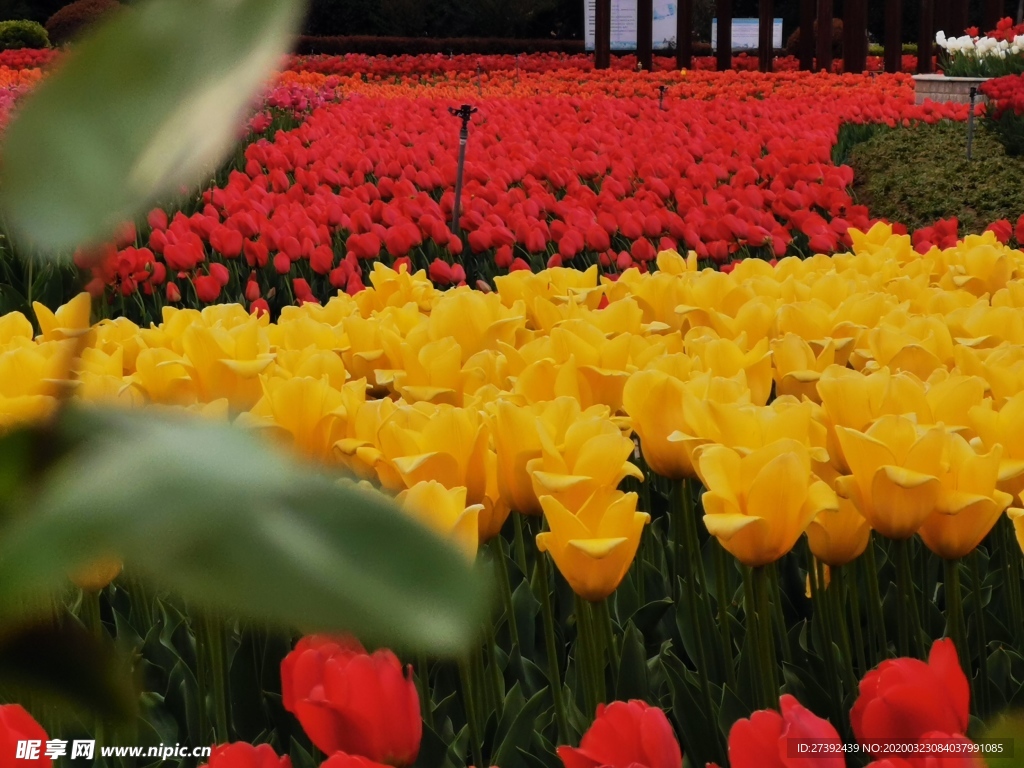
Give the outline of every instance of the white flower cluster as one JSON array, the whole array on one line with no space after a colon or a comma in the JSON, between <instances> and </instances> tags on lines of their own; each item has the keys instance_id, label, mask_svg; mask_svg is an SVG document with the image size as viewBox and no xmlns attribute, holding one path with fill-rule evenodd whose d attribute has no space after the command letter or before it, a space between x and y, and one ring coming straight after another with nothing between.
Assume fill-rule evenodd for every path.
<instances>
[{"instance_id":1,"label":"white flower cluster","mask_svg":"<svg viewBox=\"0 0 1024 768\"><path fill-rule=\"evenodd\" d=\"M988 37L973 37L969 35L965 35L958 37L947 37L943 31L939 31L936 35L936 43L950 54L972 54L977 57L992 56L1005 59L1008 55L1019 55L1024 49L1024 35L1016 36L1012 42Z\"/></svg>"}]
</instances>

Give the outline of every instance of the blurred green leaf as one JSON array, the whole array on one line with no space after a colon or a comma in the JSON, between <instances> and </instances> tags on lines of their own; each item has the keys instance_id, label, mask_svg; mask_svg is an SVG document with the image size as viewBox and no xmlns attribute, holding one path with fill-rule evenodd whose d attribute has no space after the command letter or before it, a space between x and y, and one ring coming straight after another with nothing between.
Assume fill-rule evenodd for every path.
<instances>
[{"instance_id":1,"label":"blurred green leaf","mask_svg":"<svg viewBox=\"0 0 1024 768\"><path fill-rule=\"evenodd\" d=\"M1024 713L1017 712L1005 714L995 721L984 733L981 740L985 748L982 755L989 768L1024 768ZM1001 748L1000 752L994 751Z\"/></svg>"},{"instance_id":2,"label":"blurred green leaf","mask_svg":"<svg viewBox=\"0 0 1024 768\"><path fill-rule=\"evenodd\" d=\"M96 714L109 720L126 722L134 718L137 709L138 691L133 679L130 659L118 653L108 638L100 638L73 621L68 622L31 624L0 637L0 677L5 689L13 692L30 691L80 715Z\"/></svg>"},{"instance_id":3,"label":"blurred green leaf","mask_svg":"<svg viewBox=\"0 0 1024 768\"><path fill-rule=\"evenodd\" d=\"M157 199L199 182L232 146L248 104L288 46L303 12L304 0L148 0L119 13L69 54L66 63L39 87L7 131L0 181L0 204L17 239L34 248L52 251L67 250L110 234L115 226L150 207Z\"/></svg>"},{"instance_id":4,"label":"blurred green leaf","mask_svg":"<svg viewBox=\"0 0 1024 768\"><path fill-rule=\"evenodd\" d=\"M21 610L24 594L60 588L69 572L102 556L122 558L127 567L198 606L311 631L352 631L365 641L445 654L461 652L487 614L489 578L471 567L456 550L398 512L382 495L349 490L297 465L241 430L191 418L158 418L149 413L68 410L55 427L57 441L70 433L74 447L53 464L36 492L24 500L25 510L0 526L0 608L9 614Z\"/></svg>"}]
</instances>

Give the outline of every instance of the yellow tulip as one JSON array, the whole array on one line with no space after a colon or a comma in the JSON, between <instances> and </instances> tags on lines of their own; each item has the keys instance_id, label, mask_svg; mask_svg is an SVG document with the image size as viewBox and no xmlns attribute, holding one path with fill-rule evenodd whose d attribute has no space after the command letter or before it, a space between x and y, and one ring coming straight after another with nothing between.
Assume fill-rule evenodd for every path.
<instances>
[{"instance_id":1,"label":"yellow tulip","mask_svg":"<svg viewBox=\"0 0 1024 768\"><path fill-rule=\"evenodd\" d=\"M461 405L463 393L461 363L462 353L458 344L452 338L442 338L431 342L423 333L417 340L423 342L422 346L416 346L416 341L406 341L400 344L398 358L402 367L392 372L377 371L377 384L391 384L396 392L409 402L422 402L440 404Z\"/></svg>"},{"instance_id":2,"label":"yellow tulip","mask_svg":"<svg viewBox=\"0 0 1024 768\"><path fill-rule=\"evenodd\" d=\"M499 343L514 344L518 331L526 326L525 302L516 302L510 307L503 306L500 295L486 294L469 287L461 287L444 293L444 300L438 302L431 311L426 327L432 340L444 339L453 341L462 352L461 364L483 349L497 349Z\"/></svg>"},{"instance_id":3,"label":"yellow tulip","mask_svg":"<svg viewBox=\"0 0 1024 768\"><path fill-rule=\"evenodd\" d=\"M123 565L121 561L113 558L107 558L99 560L72 573L70 577L73 583L85 592L99 592L111 583L123 570Z\"/></svg>"},{"instance_id":4,"label":"yellow tulip","mask_svg":"<svg viewBox=\"0 0 1024 768\"><path fill-rule=\"evenodd\" d=\"M1013 498L1010 494L996 489L1002 451L1001 446L996 446L986 454L978 455L961 436L952 433L949 437L950 451L950 468L942 477L942 489L936 509L922 524L919 533L926 546L938 556L947 559L957 559L971 553L991 530L1004 510L1009 506Z\"/></svg>"},{"instance_id":5,"label":"yellow tulip","mask_svg":"<svg viewBox=\"0 0 1024 768\"><path fill-rule=\"evenodd\" d=\"M987 401L970 409L969 413L970 423L977 436L977 444L990 451L999 445L1002 449L998 478L998 488L1019 498L1024 489L1024 446L1021 442L1020 437L1024 430L1024 391L1007 400L999 411L993 409L991 401Z\"/></svg>"},{"instance_id":6,"label":"yellow tulip","mask_svg":"<svg viewBox=\"0 0 1024 768\"><path fill-rule=\"evenodd\" d=\"M139 326L124 317L114 319L103 319L93 327L96 335L95 348L109 354L115 354L119 349L122 358L124 374L132 374L136 369L136 361L139 353L145 348Z\"/></svg>"},{"instance_id":7,"label":"yellow tulip","mask_svg":"<svg viewBox=\"0 0 1024 768\"><path fill-rule=\"evenodd\" d=\"M947 432L937 427L919 430L913 419L907 417L887 415L879 418L865 433L843 427L836 427L837 436L852 474L837 479L835 487L840 496L850 499L873 528L886 537L899 540L910 538L919 530L923 522L937 509L942 489L941 479L948 467L949 442Z\"/></svg>"},{"instance_id":8,"label":"yellow tulip","mask_svg":"<svg viewBox=\"0 0 1024 768\"><path fill-rule=\"evenodd\" d=\"M1007 512L1010 519L1013 523L1018 544L1024 554L1024 509L1016 508L1010 508Z\"/></svg>"},{"instance_id":9,"label":"yellow tulip","mask_svg":"<svg viewBox=\"0 0 1024 768\"><path fill-rule=\"evenodd\" d=\"M39 302L33 302L33 307L41 332L41 340L46 341L62 340L80 337L90 332L90 319L92 300L89 294L83 292L76 296L67 303L54 312Z\"/></svg>"},{"instance_id":10,"label":"yellow tulip","mask_svg":"<svg viewBox=\"0 0 1024 768\"><path fill-rule=\"evenodd\" d=\"M623 392L623 402L625 410L630 416L634 430L639 439L645 461L654 472L664 477L676 480L696 476L691 461L692 445L688 451L681 444L669 442L669 436L676 432L692 435L696 431L688 418L691 412L684 404L689 394L683 382L659 370L645 370L633 374L626 383Z\"/></svg>"},{"instance_id":11,"label":"yellow tulip","mask_svg":"<svg viewBox=\"0 0 1024 768\"><path fill-rule=\"evenodd\" d=\"M564 440L558 443L545 431L541 431L541 456L527 461L526 468L531 477L534 491L538 499L547 495L554 496L562 506L572 511L580 509L585 501L601 488L616 488L626 476L643 481L641 470L627 460L635 450L634 444L611 419L600 417L576 420L565 431Z\"/></svg>"},{"instance_id":12,"label":"yellow tulip","mask_svg":"<svg viewBox=\"0 0 1024 768\"><path fill-rule=\"evenodd\" d=\"M182 348L192 367L192 377L201 400L208 401L226 397L234 408L246 410L252 407L262 394L259 376L273 364L275 355L269 352L269 342L256 317L252 316L249 320L229 328L219 325L208 327L196 325L185 331L182 337Z\"/></svg>"},{"instance_id":13,"label":"yellow tulip","mask_svg":"<svg viewBox=\"0 0 1024 768\"><path fill-rule=\"evenodd\" d=\"M478 540L481 545L499 535L512 510L509 504L500 492L498 470L499 462L495 451L488 450L485 455L486 471L486 482L485 493L481 509L478 515Z\"/></svg>"},{"instance_id":14,"label":"yellow tulip","mask_svg":"<svg viewBox=\"0 0 1024 768\"><path fill-rule=\"evenodd\" d=\"M276 428L287 442L305 457L319 461L327 461L332 455L334 445L344 436L348 414L342 392L334 388L327 377L317 379L305 377L281 378L264 376L261 380L264 394L250 411L239 416L239 424Z\"/></svg>"},{"instance_id":15,"label":"yellow tulip","mask_svg":"<svg viewBox=\"0 0 1024 768\"><path fill-rule=\"evenodd\" d=\"M807 528L808 543L813 555L828 566L840 567L854 561L865 551L870 540L871 528L867 521L858 511L856 507L849 499L837 497L838 504L837 509L824 511L818 514ZM837 475L832 465L817 465L818 477L832 488Z\"/></svg>"},{"instance_id":16,"label":"yellow tulip","mask_svg":"<svg viewBox=\"0 0 1024 768\"><path fill-rule=\"evenodd\" d=\"M769 400L772 384L772 372L771 353L767 339L762 339L747 350L745 337L741 335L737 341L707 336L688 337L686 341L686 351L692 356L699 358L707 371L718 377L731 378L742 371L745 375L751 394L751 400L754 404L763 405Z\"/></svg>"},{"instance_id":17,"label":"yellow tulip","mask_svg":"<svg viewBox=\"0 0 1024 768\"><path fill-rule=\"evenodd\" d=\"M540 497L549 531L538 534L536 541L539 550L550 554L560 572L578 596L592 602L600 601L614 592L626 574L636 554L643 528L650 520L649 514L636 511L637 495L633 493L626 494L609 488L596 489L575 514L552 496Z\"/></svg>"},{"instance_id":18,"label":"yellow tulip","mask_svg":"<svg viewBox=\"0 0 1024 768\"><path fill-rule=\"evenodd\" d=\"M32 342L33 336L33 328L31 322L20 312L11 312L0 317L0 351L5 351L13 346L23 346Z\"/></svg>"},{"instance_id":19,"label":"yellow tulip","mask_svg":"<svg viewBox=\"0 0 1024 768\"><path fill-rule=\"evenodd\" d=\"M146 393L151 402L159 404L186 406L195 403L198 397L195 383L191 377L191 366L185 358L170 349L164 348L150 348L140 350L136 362L136 371L131 380Z\"/></svg>"},{"instance_id":20,"label":"yellow tulip","mask_svg":"<svg viewBox=\"0 0 1024 768\"><path fill-rule=\"evenodd\" d=\"M709 533L717 538L724 548L745 565L756 568L774 562L789 552L817 515L827 510L836 510L838 506L835 492L812 474L810 456L805 445L785 438L744 456L724 446L710 445L698 449L696 465L699 475L707 490L703 497L704 521Z\"/></svg>"},{"instance_id":21,"label":"yellow tulip","mask_svg":"<svg viewBox=\"0 0 1024 768\"><path fill-rule=\"evenodd\" d=\"M451 541L470 560L475 559L478 547L478 517L484 505L466 505L466 487L448 489L434 480L419 482L398 495L397 500L404 512L425 526Z\"/></svg>"},{"instance_id":22,"label":"yellow tulip","mask_svg":"<svg viewBox=\"0 0 1024 768\"><path fill-rule=\"evenodd\" d=\"M400 406L382 423L377 436L381 451L408 488L424 480L436 480L448 488L467 487L467 498L470 504L482 503L486 488L486 456L489 441L486 426L477 412L446 405L434 406L421 402L418 407Z\"/></svg>"},{"instance_id":23,"label":"yellow tulip","mask_svg":"<svg viewBox=\"0 0 1024 768\"><path fill-rule=\"evenodd\" d=\"M39 421L47 417L55 410L57 403L56 396L66 375L64 355L52 354L52 350L45 350L35 345L14 347L0 354L0 431L16 425Z\"/></svg>"},{"instance_id":24,"label":"yellow tulip","mask_svg":"<svg viewBox=\"0 0 1024 768\"><path fill-rule=\"evenodd\" d=\"M821 402L816 385L826 367L835 363L836 351L833 341L829 339L817 354L806 341L795 334L789 333L779 339L773 340L771 344L777 395L792 395L796 397L805 397L815 402Z\"/></svg>"},{"instance_id":25,"label":"yellow tulip","mask_svg":"<svg viewBox=\"0 0 1024 768\"><path fill-rule=\"evenodd\" d=\"M366 401L365 396L365 380L361 379L351 383L353 387L361 383L362 395L353 394L354 402L346 407L349 413L347 436L334 443L335 456L355 475L365 480L377 479L385 489L396 493L406 487L400 476L380 449L378 437L381 425L395 413L397 406L389 399Z\"/></svg>"},{"instance_id":26,"label":"yellow tulip","mask_svg":"<svg viewBox=\"0 0 1024 768\"><path fill-rule=\"evenodd\" d=\"M764 406L708 401L707 406L714 425L714 441L745 455L781 439L790 439L803 444L814 462L819 463L829 462L829 455L825 447L826 439L826 428L818 419L820 408L808 401L801 402L790 396L783 396L775 399L770 405Z\"/></svg>"},{"instance_id":27,"label":"yellow tulip","mask_svg":"<svg viewBox=\"0 0 1024 768\"><path fill-rule=\"evenodd\" d=\"M368 317L374 310L379 310L389 307L401 307L413 303L420 311L427 312L433 306L439 294L423 269L410 275L404 264L396 271L378 261L373 264L369 279L373 289L362 291L356 295L355 301L364 317Z\"/></svg>"}]
</instances>

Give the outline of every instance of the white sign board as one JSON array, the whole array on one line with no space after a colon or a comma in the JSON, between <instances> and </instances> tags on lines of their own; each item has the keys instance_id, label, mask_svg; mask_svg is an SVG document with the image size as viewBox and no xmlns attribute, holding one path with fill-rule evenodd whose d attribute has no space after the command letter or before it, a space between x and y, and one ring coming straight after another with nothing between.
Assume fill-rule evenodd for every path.
<instances>
[{"instance_id":1,"label":"white sign board","mask_svg":"<svg viewBox=\"0 0 1024 768\"><path fill-rule=\"evenodd\" d=\"M637 0L612 0L611 23L611 49L620 51L625 50L637 50ZM658 50L675 48L677 25L677 0L653 0L653 49ZM596 34L596 0L584 0L585 18L585 49L592 52L595 48Z\"/></svg>"},{"instance_id":2,"label":"white sign board","mask_svg":"<svg viewBox=\"0 0 1024 768\"><path fill-rule=\"evenodd\" d=\"M733 19L732 26L732 49L757 49L759 45L759 18L744 18L742 19ZM782 19L773 19L773 48L780 49L783 45L783 24ZM718 19L712 19L711 48L717 51Z\"/></svg>"}]
</instances>

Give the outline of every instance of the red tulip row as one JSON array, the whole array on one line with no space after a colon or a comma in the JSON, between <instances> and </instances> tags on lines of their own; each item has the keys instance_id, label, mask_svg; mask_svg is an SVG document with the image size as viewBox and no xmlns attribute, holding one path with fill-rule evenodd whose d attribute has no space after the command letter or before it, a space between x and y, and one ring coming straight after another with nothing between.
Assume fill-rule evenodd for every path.
<instances>
[{"instance_id":1,"label":"red tulip row","mask_svg":"<svg viewBox=\"0 0 1024 768\"><path fill-rule=\"evenodd\" d=\"M834 252L848 246L847 228L868 229L872 221L869 211L850 198L851 169L831 163L831 151L842 123L902 123L966 117L965 105L914 105L908 77L689 73L672 81L679 94L659 105L657 97L536 96L548 87L568 93L565 80L554 74L490 84L481 99L472 80L445 80L426 89L417 83L376 85L353 78L332 81L350 95L343 102L315 110L302 126L248 146L244 166L222 186L204 193L202 209L190 216L154 211L138 236L109 248L88 287L116 313L144 306L142 321L157 318L164 303L238 301L257 308L324 299L338 290L359 291L376 259L426 269L438 285L478 282L512 270L597 263L610 276L633 267L647 271L659 249L691 249L708 262L723 265L739 258ZM459 127L447 108L467 100L478 104L467 157L460 238L451 231ZM579 91L597 94L604 82L624 93L657 89L647 75L589 73ZM312 84L317 75L286 75L281 85Z\"/></svg>"},{"instance_id":2,"label":"red tulip row","mask_svg":"<svg viewBox=\"0 0 1024 768\"><path fill-rule=\"evenodd\" d=\"M833 724L810 711L789 694L781 696L778 710L761 710L734 723L727 738L730 768L845 768L847 754L874 758L868 768L982 768L981 747L966 736L969 723L970 688L951 639L934 643L927 662L909 658L888 659L864 676L849 716L856 742L845 745ZM283 706L297 718L314 745L327 757L321 768L380 768L410 766L417 760L423 731L423 715L411 665L406 669L389 649L369 654L355 640L306 636L284 660L281 668ZM683 757L674 727L664 711L637 699L599 705L595 719L577 747L561 746L557 751L565 768L681 768ZM279 757L271 746L235 743L214 747L207 768L291 768L289 756ZM47 742L46 732L19 705L0 706L0 743L13 754L18 741ZM42 754L24 763L51 766L51 759Z\"/></svg>"},{"instance_id":3,"label":"red tulip row","mask_svg":"<svg viewBox=\"0 0 1024 768\"><path fill-rule=\"evenodd\" d=\"M360 54L292 56L287 65L290 70L343 75L360 75L370 77L416 77L459 72L510 73L515 72L544 74L557 71L595 72L593 55L577 54L542 53L525 55L474 55L470 54L448 55L444 54L389 56ZM750 72L758 71L759 61L757 54L740 54L732 57L732 70ZM610 68L614 71L637 72L638 60L634 54L613 57ZM795 72L799 70L799 59L791 55L774 58L774 72ZM653 72L678 71L675 56L653 56ZM692 70L717 71L717 59L713 56L698 56L693 59ZM917 66L917 56L902 56L903 73L914 73ZM883 72L884 59L872 56L867 58L867 71ZM834 73L843 73L843 61L835 60L830 70Z\"/></svg>"}]
</instances>

